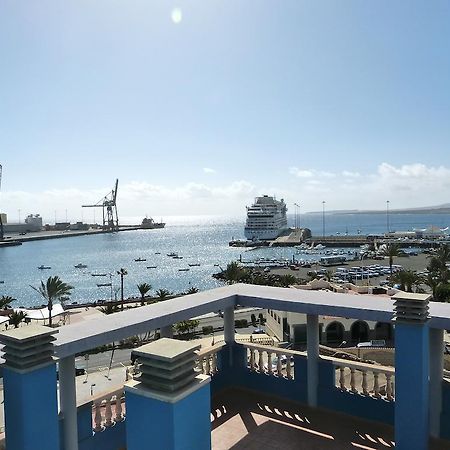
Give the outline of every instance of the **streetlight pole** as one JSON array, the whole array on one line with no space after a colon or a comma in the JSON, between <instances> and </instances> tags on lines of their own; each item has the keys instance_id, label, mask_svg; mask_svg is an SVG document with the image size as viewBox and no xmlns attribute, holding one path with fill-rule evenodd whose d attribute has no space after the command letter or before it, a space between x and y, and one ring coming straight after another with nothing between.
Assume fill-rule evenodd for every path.
<instances>
[{"instance_id":1,"label":"streetlight pole","mask_svg":"<svg viewBox=\"0 0 450 450\"><path fill-rule=\"evenodd\" d=\"M123 268L121 268L118 272L117 270L117 274L120 275L121 281L121 310L125 309L124 308L124 303L123 305L124 299L124 276L127 275L127 270Z\"/></svg>"},{"instance_id":2,"label":"streetlight pole","mask_svg":"<svg viewBox=\"0 0 450 450\"><path fill-rule=\"evenodd\" d=\"M296 203L295 202L296 212L296 228L300 228L300 205Z\"/></svg>"},{"instance_id":3,"label":"streetlight pole","mask_svg":"<svg viewBox=\"0 0 450 450\"><path fill-rule=\"evenodd\" d=\"M390 201L388 199L386 202L386 213L387 229L387 233L391 232L390 231L389 214L389 205Z\"/></svg>"},{"instance_id":4,"label":"streetlight pole","mask_svg":"<svg viewBox=\"0 0 450 450\"><path fill-rule=\"evenodd\" d=\"M323 237L325 237L325 201L322 201L322 225Z\"/></svg>"}]
</instances>

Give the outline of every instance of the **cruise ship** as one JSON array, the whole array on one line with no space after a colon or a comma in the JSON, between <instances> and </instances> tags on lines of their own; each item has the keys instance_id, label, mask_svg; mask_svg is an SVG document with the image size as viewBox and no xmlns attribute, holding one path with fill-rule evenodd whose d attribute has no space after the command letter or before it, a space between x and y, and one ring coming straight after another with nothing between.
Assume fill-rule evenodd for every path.
<instances>
[{"instance_id":1,"label":"cruise ship","mask_svg":"<svg viewBox=\"0 0 450 450\"><path fill-rule=\"evenodd\" d=\"M247 208L247 218L244 233L247 240L268 240L277 238L287 227L287 220L286 216L287 208L282 198L279 202L276 198L266 195L256 198L254 204Z\"/></svg>"}]
</instances>

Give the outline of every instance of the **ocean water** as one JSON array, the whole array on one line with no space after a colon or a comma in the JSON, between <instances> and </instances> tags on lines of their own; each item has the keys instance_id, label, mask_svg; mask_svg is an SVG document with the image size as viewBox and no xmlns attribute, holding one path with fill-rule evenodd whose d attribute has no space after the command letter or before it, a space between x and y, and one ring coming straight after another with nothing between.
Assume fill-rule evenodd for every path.
<instances>
[{"instance_id":1,"label":"ocean water","mask_svg":"<svg viewBox=\"0 0 450 450\"><path fill-rule=\"evenodd\" d=\"M15 306L39 306L44 302L30 286L38 286L41 280L46 280L48 276L58 275L64 281L75 287L70 299L79 303L112 298L119 295L120 279L116 271L123 267L129 272L124 281L124 293L126 297L139 295L137 284L146 282L152 285L152 291L162 288L179 293L192 287L204 290L222 285L211 276L240 256L245 260L253 260L260 257L279 258L292 258L296 250L292 248L260 248L253 250L229 247L228 242L232 239L243 238L244 218L204 217L166 218L166 228L157 230L143 230L29 242L17 247L0 248L0 282L0 295L10 295L17 299ZM382 233L386 231L386 216L382 214L331 214L325 216L325 234L360 234ZM390 214L390 230L411 230L415 228L424 228L430 225L445 227L450 223L448 215L435 215ZM314 235L322 235L322 214L307 214L300 216L300 224L311 229ZM172 259L166 255L171 252L178 253L184 259ZM73 267L80 262L87 265L86 270ZM107 277L93 277L91 273L107 273ZM112 287L96 287L100 283L108 283L112 281ZM50 266L52 270L37 270L40 265ZM146 262L134 262L138 258L145 258ZM290 216L290 225L294 225L294 217ZM178 271L182 268L189 268L190 271ZM188 263L201 266L189 267ZM147 266L158 266L148 270Z\"/></svg>"}]
</instances>

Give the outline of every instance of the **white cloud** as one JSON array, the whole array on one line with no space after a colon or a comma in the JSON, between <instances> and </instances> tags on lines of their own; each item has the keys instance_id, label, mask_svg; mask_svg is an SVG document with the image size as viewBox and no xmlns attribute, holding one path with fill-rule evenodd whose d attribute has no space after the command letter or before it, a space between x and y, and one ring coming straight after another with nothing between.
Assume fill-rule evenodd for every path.
<instances>
[{"instance_id":1,"label":"white cloud","mask_svg":"<svg viewBox=\"0 0 450 450\"><path fill-rule=\"evenodd\" d=\"M216 170L211 168L205 167L204 169L203 167L203 172L207 174L215 174L216 172Z\"/></svg>"}]
</instances>

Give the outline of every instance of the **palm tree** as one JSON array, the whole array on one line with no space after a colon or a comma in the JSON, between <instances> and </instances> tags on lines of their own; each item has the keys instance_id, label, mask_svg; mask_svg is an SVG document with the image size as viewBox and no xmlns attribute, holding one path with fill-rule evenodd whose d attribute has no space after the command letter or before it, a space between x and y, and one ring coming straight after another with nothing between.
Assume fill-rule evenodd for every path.
<instances>
[{"instance_id":1,"label":"palm tree","mask_svg":"<svg viewBox=\"0 0 450 450\"><path fill-rule=\"evenodd\" d=\"M383 250L383 254L384 256L388 256L389 258L390 275L392 276L392 269L394 258L395 257L399 256L399 248L398 244L388 243Z\"/></svg>"},{"instance_id":2,"label":"palm tree","mask_svg":"<svg viewBox=\"0 0 450 450\"><path fill-rule=\"evenodd\" d=\"M119 308L117 305L113 304L108 304L100 308L100 311L107 315L119 312Z\"/></svg>"},{"instance_id":3,"label":"palm tree","mask_svg":"<svg viewBox=\"0 0 450 450\"><path fill-rule=\"evenodd\" d=\"M191 287L186 291L186 295L198 293L199 291L199 289L195 287Z\"/></svg>"},{"instance_id":4,"label":"palm tree","mask_svg":"<svg viewBox=\"0 0 450 450\"><path fill-rule=\"evenodd\" d=\"M70 295L73 288L74 287L62 281L58 276L48 278L45 284L42 280L39 287L30 286L36 291L47 301L47 305L49 312L49 326L52 327L52 317L51 312L53 308L53 304L54 300Z\"/></svg>"},{"instance_id":5,"label":"palm tree","mask_svg":"<svg viewBox=\"0 0 450 450\"><path fill-rule=\"evenodd\" d=\"M17 300L16 299L10 296L7 296L3 295L0 299L0 309L4 309L5 310L10 309L10 305L13 301Z\"/></svg>"},{"instance_id":6,"label":"palm tree","mask_svg":"<svg viewBox=\"0 0 450 450\"><path fill-rule=\"evenodd\" d=\"M416 272L411 270L402 270L393 275L392 280L396 283L400 284L400 289L407 292L417 292L418 289L420 289L420 285L424 283L424 279Z\"/></svg>"},{"instance_id":7,"label":"palm tree","mask_svg":"<svg viewBox=\"0 0 450 450\"><path fill-rule=\"evenodd\" d=\"M15 328L18 328L20 323L26 318L27 314L23 311L14 311L8 315L9 319L9 323L10 325L14 325Z\"/></svg>"},{"instance_id":8,"label":"palm tree","mask_svg":"<svg viewBox=\"0 0 450 450\"><path fill-rule=\"evenodd\" d=\"M124 276L128 274L127 270L124 268L120 268L120 270L116 273L120 276L121 280L121 310L125 309L124 308Z\"/></svg>"},{"instance_id":9,"label":"palm tree","mask_svg":"<svg viewBox=\"0 0 450 450\"><path fill-rule=\"evenodd\" d=\"M156 291L156 295L160 301L163 301L165 300L170 296L174 294L166 289L160 289Z\"/></svg>"},{"instance_id":10,"label":"palm tree","mask_svg":"<svg viewBox=\"0 0 450 450\"><path fill-rule=\"evenodd\" d=\"M146 283L140 283L142 284L138 284L137 287L141 295L141 305L144 306L145 302L145 296L152 288L152 286L150 284Z\"/></svg>"},{"instance_id":11,"label":"palm tree","mask_svg":"<svg viewBox=\"0 0 450 450\"><path fill-rule=\"evenodd\" d=\"M240 265L236 262L232 262L227 265L227 267L223 272L223 277L225 281L229 284L233 284L238 282L242 280L246 274L246 270L239 266Z\"/></svg>"},{"instance_id":12,"label":"palm tree","mask_svg":"<svg viewBox=\"0 0 450 450\"><path fill-rule=\"evenodd\" d=\"M281 275L279 278L279 282L280 286L284 287L288 287L294 284L298 281L296 277L290 274L285 274L287 275Z\"/></svg>"}]
</instances>

